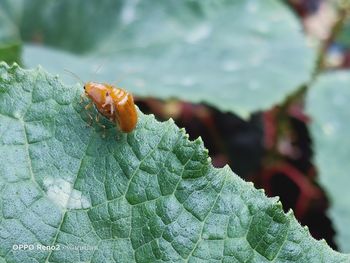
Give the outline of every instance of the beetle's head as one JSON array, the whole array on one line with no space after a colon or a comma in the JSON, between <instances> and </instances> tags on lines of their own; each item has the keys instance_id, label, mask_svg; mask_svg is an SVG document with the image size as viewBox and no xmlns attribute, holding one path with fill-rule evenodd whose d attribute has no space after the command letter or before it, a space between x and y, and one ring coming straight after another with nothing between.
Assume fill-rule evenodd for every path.
<instances>
[{"instance_id":1,"label":"beetle's head","mask_svg":"<svg viewBox=\"0 0 350 263\"><path fill-rule=\"evenodd\" d=\"M103 84L99 83L91 82L87 82L84 86L84 90L86 95L97 105L101 105L105 103L107 94L108 94L109 90L107 86Z\"/></svg>"}]
</instances>

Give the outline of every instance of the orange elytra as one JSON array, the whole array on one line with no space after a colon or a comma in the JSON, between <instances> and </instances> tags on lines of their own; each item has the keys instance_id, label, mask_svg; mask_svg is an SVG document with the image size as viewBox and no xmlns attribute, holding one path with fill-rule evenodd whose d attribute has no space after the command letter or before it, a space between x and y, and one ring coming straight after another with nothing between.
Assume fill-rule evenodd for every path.
<instances>
[{"instance_id":1,"label":"orange elytra","mask_svg":"<svg viewBox=\"0 0 350 263\"><path fill-rule=\"evenodd\" d=\"M117 88L109 84L91 82L87 82L84 86L85 93L92 101L96 108L100 113L111 121L116 123L121 131L127 133L133 131L136 126L138 118L137 113L136 107L134 103L133 96L128 92L120 88Z\"/></svg>"}]
</instances>

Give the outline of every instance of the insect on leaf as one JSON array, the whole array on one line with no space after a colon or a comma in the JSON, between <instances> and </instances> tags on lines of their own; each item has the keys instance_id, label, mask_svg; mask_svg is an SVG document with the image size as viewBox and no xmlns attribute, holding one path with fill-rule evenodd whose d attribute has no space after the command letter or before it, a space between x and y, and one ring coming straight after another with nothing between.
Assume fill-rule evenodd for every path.
<instances>
[{"instance_id":1,"label":"insect on leaf","mask_svg":"<svg viewBox=\"0 0 350 263\"><path fill-rule=\"evenodd\" d=\"M103 130L96 126L87 127L86 109L79 102L82 86L66 86L40 68L32 70L24 70L15 65L9 68L5 63L0 65L0 261L11 262L221 262L349 262L350 256L335 252L323 241L315 241L306 229L300 226L291 212L285 214L279 201L275 198L267 198L263 191L255 189L252 184L242 180L227 167L217 169L213 167L201 140L189 141L188 136L171 121L159 122L151 115L145 115L139 112L139 123L132 133L119 133L113 125L107 125L106 136L102 137ZM19 244L33 245L33 249L17 249ZM46 251L42 246L51 246Z\"/></svg>"}]
</instances>

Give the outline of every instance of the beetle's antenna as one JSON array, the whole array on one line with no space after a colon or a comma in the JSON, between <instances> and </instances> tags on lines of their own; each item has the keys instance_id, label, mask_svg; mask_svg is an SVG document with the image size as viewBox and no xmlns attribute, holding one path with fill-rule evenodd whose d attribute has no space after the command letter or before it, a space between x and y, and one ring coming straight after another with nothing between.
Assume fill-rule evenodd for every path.
<instances>
[{"instance_id":1,"label":"beetle's antenna","mask_svg":"<svg viewBox=\"0 0 350 263\"><path fill-rule=\"evenodd\" d=\"M114 85L118 86L119 83L123 81L126 77L137 72L136 70L129 70L129 71L124 73L120 78L113 82Z\"/></svg>"},{"instance_id":2,"label":"beetle's antenna","mask_svg":"<svg viewBox=\"0 0 350 263\"><path fill-rule=\"evenodd\" d=\"M78 75L71 71L67 69L64 69L65 72L68 73L77 80L84 86L84 83Z\"/></svg>"},{"instance_id":3,"label":"beetle's antenna","mask_svg":"<svg viewBox=\"0 0 350 263\"><path fill-rule=\"evenodd\" d=\"M106 61L103 61L96 69L94 73L96 76L98 73L104 65L105 65Z\"/></svg>"},{"instance_id":4,"label":"beetle's antenna","mask_svg":"<svg viewBox=\"0 0 350 263\"><path fill-rule=\"evenodd\" d=\"M104 58L100 64L99 62L99 64L95 70L94 69L93 75L93 79L96 79L98 72L105 66L107 62L107 58Z\"/></svg>"}]
</instances>

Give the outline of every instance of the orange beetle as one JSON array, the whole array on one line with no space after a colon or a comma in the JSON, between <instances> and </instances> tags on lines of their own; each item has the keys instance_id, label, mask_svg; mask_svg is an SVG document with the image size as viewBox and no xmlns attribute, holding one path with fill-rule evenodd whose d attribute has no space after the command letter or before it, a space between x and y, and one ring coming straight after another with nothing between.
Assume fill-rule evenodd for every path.
<instances>
[{"instance_id":1,"label":"orange beetle","mask_svg":"<svg viewBox=\"0 0 350 263\"><path fill-rule=\"evenodd\" d=\"M134 103L133 96L128 92L122 89L113 86L108 84L104 84L92 82L87 82L84 87L85 92L100 113L111 121L116 122L121 131L127 133L133 131L136 126L138 117L136 107Z\"/></svg>"}]
</instances>

